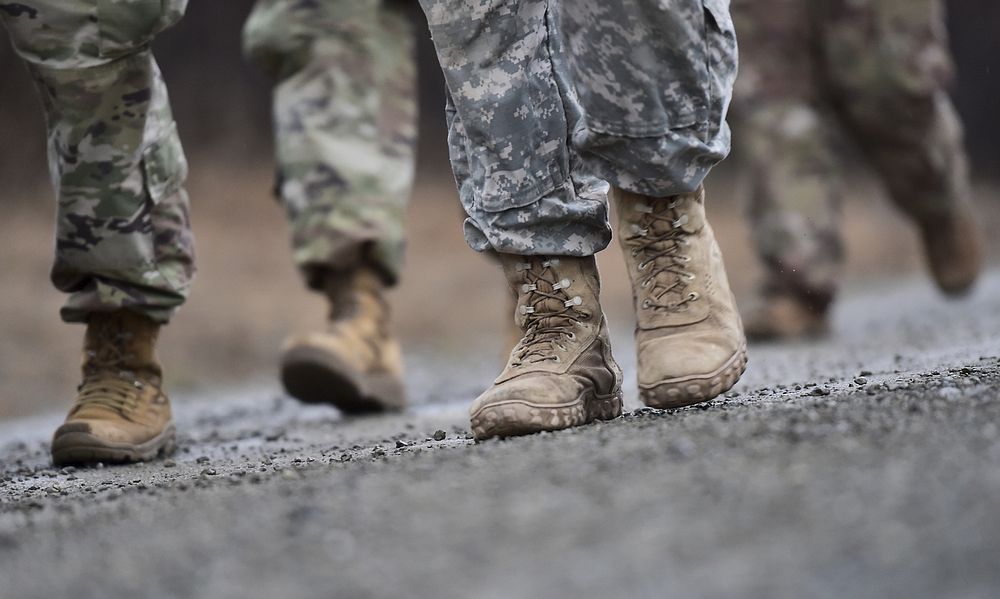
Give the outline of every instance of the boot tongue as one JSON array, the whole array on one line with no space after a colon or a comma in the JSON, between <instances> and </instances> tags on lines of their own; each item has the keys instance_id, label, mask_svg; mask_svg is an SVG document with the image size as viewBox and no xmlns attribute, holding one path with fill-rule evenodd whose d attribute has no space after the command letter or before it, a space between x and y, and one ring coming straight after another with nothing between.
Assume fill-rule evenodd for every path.
<instances>
[{"instance_id":1,"label":"boot tongue","mask_svg":"<svg viewBox=\"0 0 1000 599\"><path fill-rule=\"evenodd\" d=\"M648 210L659 218L651 219L650 231L658 235L665 234L676 228L688 234L696 234L704 228L706 221L704 209L699 194L687 194L671 198L666 198L653 202Z\"/></svg>"},{"instance_id":2,"label":"boot tongue","mask_svg":"<svg viewBox=\"0 0 1000 599\"><path fill-rule=\"evenodd\" d=\"M367 268L360 268L354 271L329 274L323 286L329 302L329 318L331 327L338 327L350 322L352 327L358 327L363 336L384 336L388 334L385 329L388 319L389 307L383 297L385 284L377 273Z\"/></svg>"},{"instance_id":3,"label":"boot tongue","mask_svg":"<svg viewBox=\"0 0 1000 599\"><path fill-rule=\"evenodd\" d=\"M134 373L140 372L158 377L162 374L155 356L155 342L157 325L140 316L121 313L91 316L85 337L83 367L84 374L100 372L117 372L126 371Z\"/></svg>"},{"instance_id":4,"label":"boot tongue","mask_svg":"<svg viewBox=\"0 0 1000 599\"><path fill-rule=\"evenodd\" d=\"M566 293L555 288L553 283L547 280L541 279L534 283L537 291L530 294L527 305L534 308L534 313L527 316L526 323L537 323L539 328L548 328L566 325L570 319L564 314L567 308L564 299L559 299ZM542 294L552 295L556 297L546 297Z\"/></svg>"}]
</instances>

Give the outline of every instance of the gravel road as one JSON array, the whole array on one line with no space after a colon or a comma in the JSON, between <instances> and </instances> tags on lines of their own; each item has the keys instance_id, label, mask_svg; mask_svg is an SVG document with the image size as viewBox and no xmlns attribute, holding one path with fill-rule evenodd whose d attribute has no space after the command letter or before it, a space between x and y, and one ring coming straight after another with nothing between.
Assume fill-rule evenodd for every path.
<instances>
[{"instance_id":1,"label":"gravel road","mask_svg":"<svg viewBox=\"0 0 1000 599\"><path fill-rule=\"evenodd\" d=\"M400 415L344 421L333 409L301 407L265 385L177 401L181 448L171 460L150 465L54 471L47 460L47 437L60 414L0 424L0 598L210 597L215 598L552 597L903 597L996 598L1000 593L1000 275L993 272L967 301L945 302L923 281L898 281L848 294L837 308L835 336L823 342L753 346L750 370L734 393L704 406L666 412L638 408L634 383L627 390L630 413L618 420L554 434L476 444L469 438L465 407L498 368L496 355L429 356L413 351L410 363L414 408ZM616 327L616 352L629 378L635 373L627 322Z\"/></svg>"}]
</instances>

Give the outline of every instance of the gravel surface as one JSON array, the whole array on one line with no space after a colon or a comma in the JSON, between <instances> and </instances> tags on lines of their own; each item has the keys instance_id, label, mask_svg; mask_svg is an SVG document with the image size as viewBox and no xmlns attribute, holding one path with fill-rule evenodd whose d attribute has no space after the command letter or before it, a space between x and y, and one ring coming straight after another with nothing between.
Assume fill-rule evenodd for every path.
<instances>
[{"instance_id":1,"label":"gravel surface","mask_svg":"<svg viewBox=\"0 0 1000 599\"><path fill-rule=\"evenodd\" d=\"M1000 400L1000 273L993 273L967 301L945 303L922 281L905 281L849 294L837 308L835 336L823 342L751 347L751 369L734 393L701 407L664 412L637 407L634 383L628 388L629 413L621 419L565 432L476 444L469 438L465 407L497 368L495 356L411 357L413 409L399 416L346 420L327 408L305 408L259 387L178 401L180 449L170 460L151 465L55 470L48 464L46 439L59 414L0 424L0 598L212 597L352 598L411 597L1000 597ZM629 378L635 374L627 323L618 323L615 348Z\"/></svg>"}]
</instances>

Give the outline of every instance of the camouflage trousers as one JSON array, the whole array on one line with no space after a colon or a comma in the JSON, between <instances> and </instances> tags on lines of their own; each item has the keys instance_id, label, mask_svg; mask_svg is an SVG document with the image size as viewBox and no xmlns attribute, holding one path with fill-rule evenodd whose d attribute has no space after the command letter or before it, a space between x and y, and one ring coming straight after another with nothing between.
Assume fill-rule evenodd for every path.
<instances>
[{"instance_id":1,"label":"camouflage trousers","mask_svg":"<svg viewBox=\"0 0 1000 599\"><path fill-rule=\"evenodd\" d=\"M610 240L606 196L608 184L644 195L668 196L697 189L710 169L729 152L729 131L725 119L736 69L736 43L727 0L519 0L421 0L433 35L449 91L449 137L452 165L467 214L465 233L472 248L519 254L590 255L604 248Z\"/></svg>"},{"instance_id":2,"label":"camouflage trousers","mask_svg":"<svg viewBox=\"0 0 1000 599\"><path fill-rule=\"evenodd\" d=\"M380 271L389 283L397 281L404 248L404 214L414 175L416 124L414 29L403 4L389 0L319 0L308 2L281 0L259 0L244 28L245 54L275 81L273 111L278 170L277 192L285 208L292 227L294 257L311 287L320 289L325 271L351 269L363 263Z\"/></svg>"},{"instance_id":3,"label":"camouflage trousers","mask_svg":"<svg viewBox=\"0 0 1000 599\"><path fill-rule=\"evenodd\" d=\"M89 313L127 308L164 322L186 298L194 271L193 242L189 227L188 199L183 188L187 167L169 104L166 88L148 46L156 34L182 18L188 0L0 0L0 16L20 56L26 61L38 85L47 116L50 167L58 198L56 257L50 278L58 289L71 294L61 313L66 321L85 321Z\"/></svg>"},{"instance_id":4,"label":"camouflage trousers","mask_svg":"<svg viewBox=\"0 0 1000 599\"><path fill-rule=\"evenodd\" d=\"M937 0L734 0L733 12L741 38L741 74L736 87L733 117L738 152L747 162L751 191L750 214L755 245L769 272L766 288L806 296L822 307L832 299L844 259L839 224L839 199L852 184L842 174L840 148L852 142L884 183L894 203L909 216L923 221L949 211L954 203L968 200L968 176L960 122L945 90L952 73L942 3Z\"/></svg>"}]
</instances>

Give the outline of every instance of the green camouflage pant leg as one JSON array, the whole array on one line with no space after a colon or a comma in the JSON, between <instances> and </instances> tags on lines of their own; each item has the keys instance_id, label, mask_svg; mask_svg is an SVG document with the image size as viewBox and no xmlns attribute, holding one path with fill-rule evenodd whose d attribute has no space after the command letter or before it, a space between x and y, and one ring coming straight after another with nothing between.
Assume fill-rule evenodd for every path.
<instances>
[{"instance_id":1,"label":"green camouflage pant leg","mask_svg":"<svg viewBox=\"0 0 1000 599\"><path fill-rule=\"evenodd\" d=\"M656 196L668 196L697 188L709 170L728 152L729 132L724 120L735 74L735 39L726 0L684 0L667 5L653 0L627 0L611 3L600 0L529 0L513 3L496 0L422 0L453 104L449 114L452 159L462 201L467 211L466 236L472 248L510 253L588 256L604 248L611 238L607 221L606 182L631 191Z\"/></svg>"},{"instance_id":2,"label":"green camouflage pant leg","mask_svg":"<svg viewBox=\"0 0 1000 599\"><path fill-rule=\"evenodd\" d=\"M52 279L56 287L71 294L61 313L66 321L85 321L89 313L126 308L165 322L186 297L194 271L193 242L189 227L187 197L183 188L187 167L170 109L165 86L148 46L156 34L181 18L188 0L23 0L15 3L0 1L0 14L16 49L30 67L44 102L49 133L50 166L58 197L57 247Z\"/></svg>"},{"instance_id":3,"label":"green camouflage pant leg","mask_svg":"<svg viewBox=\"0 0 1000 599\"><path fill-rule=\"evenodd\" d=\"M952 77L952 65L948 47L943 3L939 0L823 0L821 13L824 66L839 109L845 123L885 182L892 198L901 209L918 218L926 218L949 211L953 203L966 201L968 196L968 171L961 124L945 89Z\"/></svg>"},{"instance_id":4,"label":"green camouflage pant leg","mask_svg":"<svg viewBox=\"0 0 1000 599\"><path fill-rule=\"evenodd\" d=\"M319 0L315 1L259 0L244 29L245 53L275 79L274 117L279 177L277 189L292 226L295 259L310 286L319 289L324 271L349 269L365 262L381 271L389 282L397 281L403 256L405 210L414 177L416 122L414 28L400 3L380 0Z\"/></svg>"},{"instance_id":5,"label":"green camouflage pant leg","mask_svg":"<svg viewBox=\"0 0 1000 599\"><path fill-rule=\"evenodd\" d=\"M834 151L835 141L831 111L825 105L820 73L816 70L814 57L817 44L811 8L802 0L733 0L733 15L740 38L740 75L736 84L733 111L734 138L743 167L744 187L748 190L752 242L766 269L765 289L771 292L792 293L820 305L828 304L835 292L844 257L840 228L841 168Z\"/></svg>"}]
</instances>

